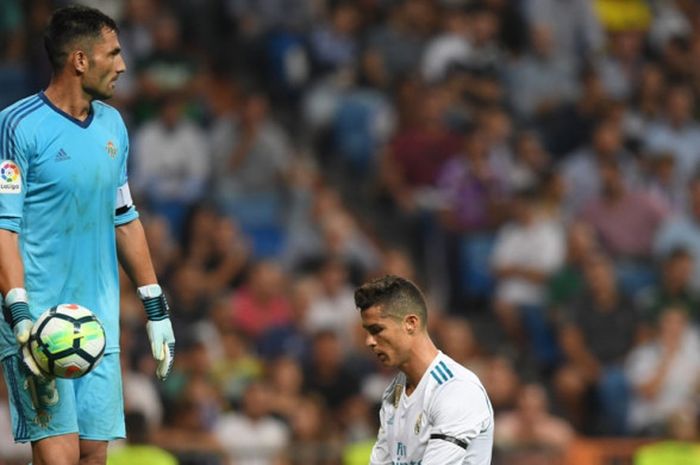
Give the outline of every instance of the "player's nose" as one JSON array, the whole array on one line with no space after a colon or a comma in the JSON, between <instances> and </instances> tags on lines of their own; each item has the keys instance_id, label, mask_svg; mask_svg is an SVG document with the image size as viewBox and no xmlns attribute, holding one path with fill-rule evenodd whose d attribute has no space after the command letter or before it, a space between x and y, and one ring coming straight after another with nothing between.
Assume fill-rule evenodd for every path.
<instances>
[{"instance_id":1,"label":"player's nose","mask_svg":"<svg viewBox=\"0 0 700 465\"><path fill-rule=\"evenodd\" d=\"M124 60L120 55L116 64L116 71L119 75L120 74L126 71L126 64Z\"/></svg>"},{"instance_id":2,"label":"player's nose","mask_svg":"<svg viewBox=\"0 0 700 465\"><path fill-rule=\"evenodd\" d=\"M376 346L376 341L374 337L370 334L367 334L366 338L365 339L365 344L370 348L374 348L372 347Z\"/></svg>"}]
</instances>

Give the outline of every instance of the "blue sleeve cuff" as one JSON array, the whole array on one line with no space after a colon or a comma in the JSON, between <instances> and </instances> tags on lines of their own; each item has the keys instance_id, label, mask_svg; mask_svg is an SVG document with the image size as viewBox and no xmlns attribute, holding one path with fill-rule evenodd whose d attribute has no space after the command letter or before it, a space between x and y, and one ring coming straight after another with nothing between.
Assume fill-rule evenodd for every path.
<instances>
[{"instance_id":1,"label":"blue sleeve cuff","mask_svg":"<svg viewBox=\"0 0 700 465\"><path fill-rule=\"evenodd\" d=\"M17 233L21 232L21 218L0 218L0 229L8 230Z\"/></svg>"},{"instance_id":2,"label":"blue sleeve cuff","mask_svg":"<svg viewBox=\"0 0 700 465\"><path fill-rule=\"evenodd\" d=\"M115 216L115 226L120 226L131 222L139 218L139 214L135 207L132 206L125 212Z\"/></svg>"}]
</instances>

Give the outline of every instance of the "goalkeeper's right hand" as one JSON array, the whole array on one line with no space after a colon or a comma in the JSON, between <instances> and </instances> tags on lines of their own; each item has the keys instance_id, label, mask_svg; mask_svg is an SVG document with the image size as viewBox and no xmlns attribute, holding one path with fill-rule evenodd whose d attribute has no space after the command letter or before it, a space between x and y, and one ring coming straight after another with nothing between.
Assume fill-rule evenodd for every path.
<instances>
[{"instance_id":1,"label":"goalkeeper's right hand","mask_svg":"<svg viewBox=\"0 0 700 465\"><path fill-rule=\"evenodd\" d=\"M29 310L27 291L22 288L13 288L7 294L3 303L0 295L0 305L3 309L4 318L11 327L19 346L19 351L18 355L24 368L28 372L27 385L31 396L32 404L36 410L55 405L59 399L55 379L42 372L33 357L28 343L33 324Z\"/></svg>"},{"instance_id":2,"label":"goalkeeper's right hand","mask_svg":"<svg viewBox=\"0 0 700 465\"><path fill-rule=\"evenodd\" d=\"M19 346L19 355L26 370L35 376L42 378L49 378L46 374L40 370L31 353L28 343L33 324L29 310L28 299L28 295L25 289L21 288L12 288L6 295L3 308L4 317L7 322L12 328L17 342Z\"/></svg>"},{"instance_id":3,"label":"goalkeeper's right hand","mask_svg":"<svg viewBox=\"0 0 700 465\"><path fill-rule=\"evenodd\" d=\"M14 288L9 291L5 297L5 303L3 307L4 317L6 321L12 328L18 344L22 346L28 342L33 324L29 310L28 301L28 296L26 290L22 288Z\"/></svg>"}]
</instances>

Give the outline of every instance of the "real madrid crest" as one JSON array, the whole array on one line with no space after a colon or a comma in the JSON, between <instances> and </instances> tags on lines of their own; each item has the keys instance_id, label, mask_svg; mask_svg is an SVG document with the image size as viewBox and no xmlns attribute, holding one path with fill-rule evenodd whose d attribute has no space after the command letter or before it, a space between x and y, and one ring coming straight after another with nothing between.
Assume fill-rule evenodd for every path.
<instances>
[{"instance_id":1,"label":"real madrid crest","mask_svg":"<svg viewBox=\"0 0 700 465\"><path fill-rule=\"evenodd\" d=\"M416 422L414 426L414 432L417 436L419 434L421 429L422 415L423 415L422 412L418 415Z\"/></svg>"}]
</instances>

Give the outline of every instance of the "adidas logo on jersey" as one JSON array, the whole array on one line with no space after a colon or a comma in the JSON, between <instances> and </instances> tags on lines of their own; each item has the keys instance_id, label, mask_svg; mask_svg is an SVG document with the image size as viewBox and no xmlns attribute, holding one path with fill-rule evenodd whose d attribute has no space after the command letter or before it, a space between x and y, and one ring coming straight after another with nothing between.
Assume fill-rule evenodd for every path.
<instances>
[{"instance_id":1,"label":"adidas logo on jersey","mask_svg":"<svg viewBox=\"0 0 700 465\"><path fill-rule=\"evenodd\" d=\"M68 154L61 148L55 157L55 161L63 161L68 160L71 158L69 154Z\"/></svg>"}]
</instances>

